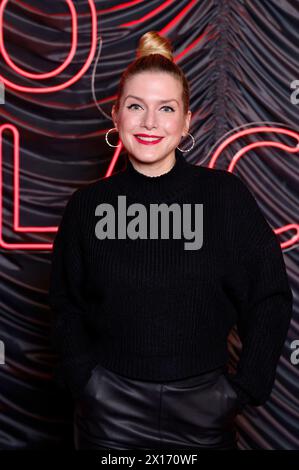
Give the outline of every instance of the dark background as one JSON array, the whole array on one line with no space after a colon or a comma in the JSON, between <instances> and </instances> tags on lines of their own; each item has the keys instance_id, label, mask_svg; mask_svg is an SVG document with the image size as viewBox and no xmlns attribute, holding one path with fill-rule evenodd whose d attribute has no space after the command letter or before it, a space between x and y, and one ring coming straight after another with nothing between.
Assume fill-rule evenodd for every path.
<instances>
[{"instance_id":1,"label":"dark background","mask_svg":"<svg viewBox=\"0 0 299 470\"><path fill-rule=\"evenodd\" d=\"M92 63L81 79L69 87L52 93L26 93L5 85L5 102L0 105L0 124L9 123L17 127L20 134L20 226L58 227L65 204L75 189L105 176L115 151L105 143L105 132L113 126L110 115L121 73L134 58L138 40L146 31L155 30L172 40L175 59L185 72L191 87L191 110L193 114L190 130L196 141L194 148L184 157L192 163L207 166L214 151L226 137L241 129L264 125L280 127L299 133L299 95L291 84L299 78L299 2L294 0L238 1L234 0L210 1L94 1L97 15L97 50ZM31 449L72 448L72 402L68 394L58 389L53 380L53 365L56 358L50 346L50 314L48 296L51 249L34 249L35 243L52 244L55 233L50 231L17 233L13 231L13 142L11 133L6 131L2 136L2 175L3 181L2 238L7 243L29 243L27 249L9 249L2 244L0 255L0 338L5 344L5 364L0 364L0 449ZM298 239L282 250L295 300L293 318L277 370L276 382L270 399L264 407L249 407L237 420L241 449L299 449L299 369L291 343L299 338L298 305ZM38 73L51 71L63 62L69 51L71 28L70 12L65 0L9 0L4 13L4 44L12 60L27 71ZM271 147L260 147L247 153L233 170L248 185L273 229L292 223L298 226L299 214L298 153ZM57 85L70 79L82 66L89 52L91 31L90 11L87 0L73 1L78 15L78 47L71 64L58 76L43 81L20 76L8 66L0 53L0 75L19 85L40 88ZM214 167L226 169L237 151L249 143L261 140L280 142L294 148L298 142L293 138L271 131L239 138L222 152ZM229 343L233 367L241 350L237 334L233 330ZM297 232L293 229L278 235L281 243L291 239ZM99 59L95 69L95 83L96 105L92 91L92 74L98 52ZM122 150L113 172L122 168L125 154ZM192 142L188 140L179 147L188 148ZM110 142L118 143L110 133Z\"/></svg>"}]
</instances>

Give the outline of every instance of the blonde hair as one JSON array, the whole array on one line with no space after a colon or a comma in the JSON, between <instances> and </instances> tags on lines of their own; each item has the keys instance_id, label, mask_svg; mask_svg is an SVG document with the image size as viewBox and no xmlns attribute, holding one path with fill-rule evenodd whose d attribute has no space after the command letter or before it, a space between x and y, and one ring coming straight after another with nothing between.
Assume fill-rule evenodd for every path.
<instances>
[{"instance_id":1,"label":"blonde hair","mask_svg":"<svg viewBox=\"0 0 299 470\"><path fill-rule=\"evenodd\" d=\"M169 40L163 37L156 31L149 31L142 36L139 41L136 53L136 58L125 70L122 74L119 84L116 102L115 105L116 113L119 109L120 101L126 81L131 77L142 72L159 72L168 73L178 80L182 85L182 97L184 112L186 115L189 109L190 93L189 85L185 75L181 68L174 63L172 51L172 46Z\"/></svg>"},{"instance_id":2,"label":"blonde hair","mask_svg":"<svg viewBox=\"0 0 299 470\"><path fill-rule=\"evenodd\" d=\"M137 58L139 57L146 56L150 54L160 54L164 56L173 62L172 47L170 42L168 39L161 36L155 31L151 31L146 33L140 38L136 54Z\"/></svg>"}]
</instances>

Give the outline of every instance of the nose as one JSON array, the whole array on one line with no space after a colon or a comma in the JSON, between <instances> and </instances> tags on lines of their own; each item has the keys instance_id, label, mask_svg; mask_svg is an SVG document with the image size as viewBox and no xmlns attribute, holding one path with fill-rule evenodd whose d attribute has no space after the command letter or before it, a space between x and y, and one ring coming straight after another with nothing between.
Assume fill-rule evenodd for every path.
<instances>
[{"instance_id":1,"label":"nose","mask_svg":"<svg viewBox=\"0 0 299 470\"><path fill-rule=\"evenodd\" d=\"M154 110L147 110L145 113L143 121L143 126L149 129L151 129L154 127L156 127L156 119Z\"/></svg>"}]
</instances>

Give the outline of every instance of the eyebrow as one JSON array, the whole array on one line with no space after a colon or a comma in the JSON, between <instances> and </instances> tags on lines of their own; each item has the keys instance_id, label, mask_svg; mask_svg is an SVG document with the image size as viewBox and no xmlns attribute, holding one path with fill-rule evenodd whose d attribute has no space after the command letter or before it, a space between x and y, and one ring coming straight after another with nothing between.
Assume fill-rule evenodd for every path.
<instances>
[{"instance_id":1,"label":"eyebrow","mask_svg":"<svg viewBox=\"0 0 299 470\"><path fill-rule=\"evenodd\" d=\"M167 99L165 100L159 100L158 103L165 103L173 101L176 101L179 106L179 102L175 99ZM127 96L124 101L126 101L126 99L130 97L141 101L143 102L145 101L141 98L133 95L127 95Z\"/></svg>"}]
</instances>

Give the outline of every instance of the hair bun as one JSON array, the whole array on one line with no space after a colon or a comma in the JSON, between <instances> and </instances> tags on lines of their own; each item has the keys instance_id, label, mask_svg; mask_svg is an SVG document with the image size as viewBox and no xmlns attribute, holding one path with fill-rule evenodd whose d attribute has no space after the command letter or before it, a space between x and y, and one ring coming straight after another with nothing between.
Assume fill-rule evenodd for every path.
<instances>
[{"instance_id":1,"label":"hair bun","mask_svg":"<svg viewBox=\"0 0 299 470\"><path fill-rule=\"evenodd\" d=\"M138 58L152 54L160 54L164 56L169 60L173 61L172 49L172 45L168 39L163 37L156 31L149 31L142 35L139 41L136 56L137 54L137 59Z\"/></svg>"}]
</instances>

